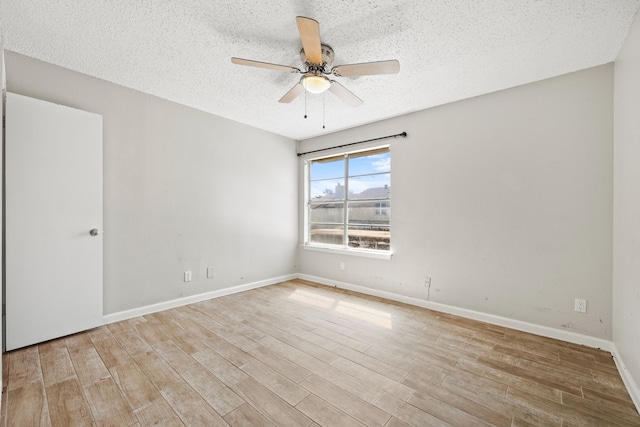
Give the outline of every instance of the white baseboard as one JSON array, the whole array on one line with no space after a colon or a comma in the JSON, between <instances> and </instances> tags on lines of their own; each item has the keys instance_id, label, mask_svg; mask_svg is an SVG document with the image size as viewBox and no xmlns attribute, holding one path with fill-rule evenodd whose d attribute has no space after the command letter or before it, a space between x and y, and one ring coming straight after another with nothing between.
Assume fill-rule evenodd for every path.
<instances>
[{"instance_id":1,"label":"white baseboard","mask_svg":"<svg viewBox=\"0 0 640 427\"><path fill-rule=\"evenodd\" d=\"M290 280L296 279L298 274L291 274L236 286L190 296L160 303L109 314L103 316L103 323L108 324L133 318L198 302L246 291Z\"/></svg>"},{"instance_id":2,"label":"white baseboard","mask_svg":"<svg viewBox=\"0 0 640 427\"><path fill-rule=\"evenodd\" d=\"M640 389L628 370L621 356L618 351L616 346L614 344L613 348L612 355L622 379L635 405L639 413L640 411Z\"/></svg>"},{"instance_id":3,"label":"white baseboard","mask_svg":"<svg viewBox=\"0 0 640 427\"><path fill-rule=\"evenodd\" d=\"M349 290L421 307L462 317L480 321L538 335L605 350L612 352L614 344L610 341L563 330L485 313L433 302L385 291L373 289L361 286L299 273L298 278L330 286Z\"/></svg>"},{"instance_id":4,"label":"white baseboard","mask_svg":"<svg viewBox=\"0 0 640 427\"><path fill-rule=\"evenodd\" d=\"M640 412L640 389L628 371L614 343L610 341L562 330L494 315L423 300L394 293L365 287L348 283L305 274L298 274L298 278L328 286L335 287L391 300L471 319L538 335L609 351L612 355L624 383L638 411Z\"/></svg>"},{"instance_id":5,"label":"white baseboard","mask_svg":"<svg viewBox=\"0 0 640 427\"><path fill-rule=\"evenodd\" d=\"M622 379L636 407L640 413L640 389L628 371L614 343L606 340L517 320L475 311L433 302L389 292L305 274L291 274L191 296L110 314L103 316L104 325L169 309L262 287L298 278L324 285L348 290L391 300L484 322L534 334L600 349L611 352Z\"/></svg>"}]
</instances>

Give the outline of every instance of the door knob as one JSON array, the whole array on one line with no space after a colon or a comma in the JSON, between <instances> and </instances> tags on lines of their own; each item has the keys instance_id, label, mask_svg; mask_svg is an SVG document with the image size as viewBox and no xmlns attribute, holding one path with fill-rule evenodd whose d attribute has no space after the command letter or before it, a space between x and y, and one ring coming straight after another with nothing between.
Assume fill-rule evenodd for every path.
<instances>
[{"instance_id":1,"label":"door knob","mask_svg":"<svg viewBox=\"0 0 640 427\"><path fill-rule=\"evenodd\" d=\"M97 236L103 233L104 232L97 229L91 229L90 231L90 235L93 236Z\"/></svg>"}]
</instances>

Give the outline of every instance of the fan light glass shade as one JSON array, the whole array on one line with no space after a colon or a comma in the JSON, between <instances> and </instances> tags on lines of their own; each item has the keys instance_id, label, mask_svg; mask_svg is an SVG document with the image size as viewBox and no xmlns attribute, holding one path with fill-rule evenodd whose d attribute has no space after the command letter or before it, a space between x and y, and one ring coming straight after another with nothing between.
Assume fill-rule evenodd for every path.
<instances>
[{"instance_id":1,"label":"fan light glass shade","mask_svg":"<svg viewBox=\"0 0 640 427\"><path fill-rule=\"evenodd\" d=\"M314 94L318 94L324 92L332 85L329 79L323 76L317 75L308 75L303 77L302 82L304 88L309 92Z\"/></svg>"}]
</instances>

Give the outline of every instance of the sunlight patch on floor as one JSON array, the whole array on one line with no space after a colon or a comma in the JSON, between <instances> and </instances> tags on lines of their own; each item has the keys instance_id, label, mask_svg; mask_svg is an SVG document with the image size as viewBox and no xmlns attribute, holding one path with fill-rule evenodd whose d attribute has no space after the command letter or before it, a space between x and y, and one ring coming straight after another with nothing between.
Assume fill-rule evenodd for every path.
<instances>
[{"instance_id":1,"label":"sunlight patch on floor","mask_svg":"<svg viewBox=\"0 0 640 427\"><path fill-rule=\"evenodd\" d=\"M338 313L345 314L363 321L383 327L387 329L392 329L391 317L390 313L374 309L363 305L340 301L334 310Z\"/></svg>"},{"instance_id":2,"label":"sunlight patch on floor","mask_svg":"<svg viewBox=\"0 0 640 427\"><path fill-rule=\"evenodd\" d=\"M341 314L375 325L388 329L392 329L391 313L371 308L365 305L348 302L324 296L310 291L297 289L288 297L294 300L312 305L321 308L331 310L339 314Z\"/></svg>"},{"instance_id":3,"label":"sunlight patch on floor","mask_svg":"<svg viewBox=\"0 0 640 427\"><path fill-rule=\"evenodd\" d=\"M335 305L336 301L335 299L316 294L308 291L298 289L291 294L290 298L294 300L310 304L321 308L330 309Z\"/></svg>"}]
</instances>

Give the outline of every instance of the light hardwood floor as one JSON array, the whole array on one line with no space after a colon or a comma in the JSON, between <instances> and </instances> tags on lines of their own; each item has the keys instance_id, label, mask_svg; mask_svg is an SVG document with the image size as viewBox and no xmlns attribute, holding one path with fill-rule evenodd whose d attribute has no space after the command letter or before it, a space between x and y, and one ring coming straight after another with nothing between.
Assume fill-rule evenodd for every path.
<instances>
[{"instance_id":1,"label":"light hardwood floor","mask_svg":"<svg viewBox=\"0 0 640 427\"><path fill-rule=\"evenodd\" d=\"M237 426L453 426L640 426L640 420L609 353L440 313L299 281L292 281L129 320L4 354L1 426L146 426L150 425Z\"/></svg>"}]
</instances>

